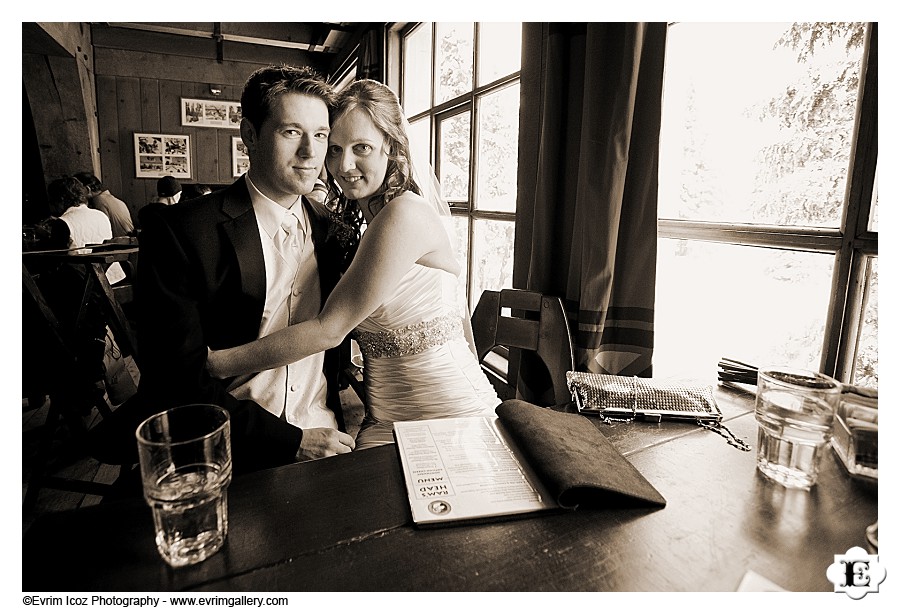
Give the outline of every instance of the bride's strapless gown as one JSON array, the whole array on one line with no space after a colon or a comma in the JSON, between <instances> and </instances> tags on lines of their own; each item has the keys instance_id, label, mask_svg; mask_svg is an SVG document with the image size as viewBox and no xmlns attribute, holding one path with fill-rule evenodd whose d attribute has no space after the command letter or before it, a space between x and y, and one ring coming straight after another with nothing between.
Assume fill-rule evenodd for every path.
<instances>
[{"instance_id":1,"label":"bride's strapless gown","mask_svg":"<svg viewBox=\"0 0 900 614\"><path fill-rule=\"evenodd\" d=\"M364 358L364 378L367 395L367 413L355 442L357 450L393 442L392 429L394 421L482 415L492 415L500 401L477 361L464 336L462 315L457 302L457 278L448 272L415 264L402 279L393 296L361 323L353 332Z\"/></svg>"}]
</instances>

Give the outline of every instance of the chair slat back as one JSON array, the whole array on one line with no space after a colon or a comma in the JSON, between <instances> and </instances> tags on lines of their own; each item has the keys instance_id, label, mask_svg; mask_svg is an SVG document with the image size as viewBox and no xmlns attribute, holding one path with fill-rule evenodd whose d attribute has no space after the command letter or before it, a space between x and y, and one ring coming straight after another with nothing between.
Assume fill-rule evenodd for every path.
<instances>
[{"instance_id":1,"label":"chair slat back","mask_svg":"<svg viewBox=\"0 0 900 614\"><path fill-rule=\"evenodd\" d=\"M485 290L472 316L472 324L478 358L481 362L496 346L505 346L512 352L519 350L535 354L541 358L551 378L555 403L562 403L568 400L569 394L565 376L566 371L574 369L574 357L570 332L563 304L560 298L526 290L505 289L498 291ZM515 389L517 398L523 398L523 388L510 380L507 372L507 383ZM503 315L504 309L510 309L510 315Z\"/></svg>"}]
</instances>

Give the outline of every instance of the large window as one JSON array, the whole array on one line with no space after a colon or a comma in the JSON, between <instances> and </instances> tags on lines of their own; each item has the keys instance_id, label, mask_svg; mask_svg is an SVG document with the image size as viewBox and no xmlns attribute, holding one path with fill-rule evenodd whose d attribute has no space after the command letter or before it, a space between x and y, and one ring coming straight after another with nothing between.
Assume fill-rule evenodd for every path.
<instances>
[{"instance_id":1,"label":"large window","mask_svg":"<svg viewBox=\"0 0 900 614\"><path fill-rule=\"evenodd\" d=\"M658 376L710 376L723 356L759 365L779 363L823 371L859 385L878 386L877 119L877 78L865 80L867 70L877 70L875 34L866 23L673 23L668 29L659 175L659 234L654 370ZM396 56L392 84L399 89L416 148L427 153L453 211L470 306L485 289L511 286L516 190L521 24L421 23L395 29Z\"/></svg>"},{"instance_id":2,"label":"large window","mask_svg":"<svg viewBox=\"0 0 900 614\"><path fill-rule=\"evenodd\" d=\"M516 196L519 111L519 79L521 56L521 23L466 23L422 23L406 26L395 31L395 39L399 44L399 88L401 101L410 123L410 134L413 150L426 153L452 210L460 261L467 264L459 282L464 285L472 308L484 290L511 287Z\"/></svg>"},{"instance_id":3,"label":"large window","mask_svg":"<svg viewBox=\"0 0 900 614\"><path fill-rule=\"evenodd\" d=\"M692 375L708 377L723 356L757 364L783 364L825 371L857 385L877 386L877 298L878 280L876 159L877 151L874 77L867 85L866 70L875 70L875 46L864 23L678 23L668 26L659 181L659 236L654 373L660 376Z\"/></svg>"}]
</instances>

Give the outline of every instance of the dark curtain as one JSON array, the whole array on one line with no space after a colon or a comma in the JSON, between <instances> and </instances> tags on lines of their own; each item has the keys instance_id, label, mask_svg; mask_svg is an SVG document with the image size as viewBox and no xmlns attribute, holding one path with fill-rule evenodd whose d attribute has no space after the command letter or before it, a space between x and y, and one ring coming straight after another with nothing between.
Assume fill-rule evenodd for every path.
<instances>
[{"instance_id":1,"label":"dark curtain","mask_svg":"<svg viewBox=\"0 0 900 614\"><path fill-rule=\"evenodd\" d=\"M564 297L574 341L576 370L613 374L651 376L652 365L657 239L658 154L666 23L525 23L523 32L517 214L513 286Z\"/></svg>"},{"instance_id":2,"label":"dark curtain","mask_svg":"<svg viewBox=\"0 0 900 614\"><path fill-rule=\"evenodd\" d=\"M371 27L362 37L360 41L356 75L356 79L370 79L385 83L385 29L381 27Z\"/></svg>"}]
</instances>

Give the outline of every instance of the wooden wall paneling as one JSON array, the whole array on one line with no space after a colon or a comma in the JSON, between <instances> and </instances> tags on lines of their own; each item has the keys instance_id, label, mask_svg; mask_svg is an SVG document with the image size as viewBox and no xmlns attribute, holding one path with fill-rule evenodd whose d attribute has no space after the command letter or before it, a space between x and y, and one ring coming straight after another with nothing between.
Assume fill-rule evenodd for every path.
<instances>
[{"instance_id":1,"label":"wooden wall paneling","mask_svg":"<svg viewBox=\"0 0 900 614\"><path fill-rule=\"evenodd\" d=\"M140 111L141 115L140 132L151 133L159 133L164 132L161 128L162 122L160 104L160 83L158 79L152 78L140 78ZM154 200L156 196L156 179L139 179L143 187L143 199L138 203L142 206Z\"/></svg>"},{"instance_id":2,"label":"wooden wall paneling","mask_svg":"<svg viewBox=\"0 0 900 614\"><path fill-rule=\"evenodd\" d=\"M140 95L141 127L143 132L157 133L161 131L160 127L162 123L161 119L160 98L160 88L158 79L140 79Z\"/></svg>"},{"instance_id":3,"label":"wooden wall paneling","mask_svg":"<svg viewBox=\"0 0 900 614\"><path fill-rule=\"evenodd\" d=\"M218 131L218 143L219 159L217 183L222 184L231 184L235 179L232 173L232 137L240 136L240 129L223 129ZM240 102L241 95L243 90L243 84L238 85L226 85L223 91L223 98L234 101ZM252 70L256 70L255 66Z\"/></svg>"},{"instance_id":4,"label":"wooden wall paneling","mask_svg":"<svg viewBox=\"0 0 900 614\"><path fill-rule=\"evenodd\" d=\"M183 85L180 81L166 80L159 80L159 89L160 131L165 134L187 134L192 136L187 127L181 126L181 118L180 109Z\"/></svg>"},{"instance_id":5,"label":"wooden wall paneling","mask_svg":"<svg viewBox=\"0 0 900 614\"><path fill-rule=\"evenodd\" d=\"M196 128L196 141L193 145L193 158L196 168L193 174L194 181L198 183L216 183L218 178L221 155L217 135L221 130L214 128Z\"/></svg>"},{"instance_id":6,"label":"wooden wall paneling","mask_svg":"<svg viewBox=\"0 0 900 614\"><path fill-rule=\"evenodd\" d=\"M224 87L222 97L227 100L236 101L239 103L243 88L243 84L235 85L229 84L225 84Z\"/></svg>"},{"instance_id":7,"label":"wooden wall paneling","mask_svg":"<svg viewBox=\"0 0 900 614\"><path fill-rule=\"evenodd\" d=\"M136 173L134 155L134 132L143 132L141 105L140 78L135 77L116 77L119 144L119 156L122 173L122 199L133 206L135 212L148 202L146 187L146 180L136 178Z\"/></svg>"},{"instance_id":8,"label":"wooden wall paneling","mask_svg":"<svg viewBox=\"0 0 900 614\"><path fill-rule=\"evenodd\" d=\"M109 27L94 23L92 27L92 38L94 46L98 48L124 49L161 55L175 54L207 59L212 61L216 60L216 43L211 34L208 38L149 32L133 29Z\"/></svg>"},{"instance_id":9,"label":"wooden wall paneling","mask_svg":"<svg viewBox=\"0 0 900 614\"><path fill-rule=\"evenodd\" d=\"M317 58L316 56L328 57L324 54L314 54L304 50L281 47L272 47L226 41L224 45L224 61L236 61L242 64L256 64L260 66L282 63L298 67L311 66L321 73L330 62L330 57L326 60Z\"/></svg>"},{"instance_id":10,"label":"wooden wall paneling","mask_svg":"<svg viewBox=\"0 0 900 614\"><path fill-rule=\"evenodd\" d=\"M100 138L100 154L101 162L100 177L111 193L125 201L134 217L136 210L135 205L123 197L123 176L122 161L120 155L121 140L119 130L116 83L116 77L98 75L95 80L96 84L98 115L98 127Z\"/></svg>"},{"instance_id":11,"label":"wooden wall paneling","mask_svg":"<svg viewBox=\"0 0 900 614\"><path fill-rule=\"evenodd\" d=\"M212 83L223 84L242 85L253 70L263 65L229 61L219 62L202 58L157 54L117 49L95 48L95 67L97 74L124 76L140 76L146 78L156 78L160 80L174 80L188 82L197 82L200 74L204 84Z\"/></svg>"},{"instance_id":12,"label":"wooden wall paneling","mask_svg":"<svg viewBox=\"0 0 900 614\"><path fill-rule=\"evenodd\" d=\"M181 97L208 100L212 99L209 93L208 82L193 81L179 82L180 92L177 115L178 133L191 135L192 176L191 183L210 183L216 177L218 154L215 136L216 129L207 127L189 127L181 125Z\"/></svg>"},{"instance_id":13,"label":"wooden wall paneling","mask_svg":"<svg viewBox=\"0 0 900 614\"><path fill-rule=\"evenodd\" d=\"M177 86L179 93L175 116L171 119L177 126L177 133L190 135L191 143L191 172L192 176L190 182L196 183L201 182L200 178L204 173L203 169L204 163L201 159L201 150L206 149L201 143L202 138L200 134L201 128L181 125L181 98L209 99L208 84L195 81L180 81L171 83L174 90Z\"/></svg>"},{"instance_id":14,"label":"wooden wall paneling","mask_svg":"<svg viewBox=\"0 0 900 614\"><path fill-rule=\"evenodd\" d=\"M235 179L232 173L232 138L236 136L240 136L239 130L218 130L218 145L220 153L220 160L217 179L216 183L223 184L227 184L232 183Z\"/></svg>"},{"instance_id":15,"label":"wooden wall paneling","mask_svg":"<svg viewBox=\"0 0 900 614\"><path fill-rule=\"evenodd\" d=\"M192 178L196 176L195 135L192 130L181 125L180 109L182 94L182 82L170 80L159 80L159 86L160 132L164 134L186 135L190 137L191 172ZM192 179L178 178L182 182L188 182ZM154 197L156 181L154 179Z\"/></svg>"}]
</instances>

